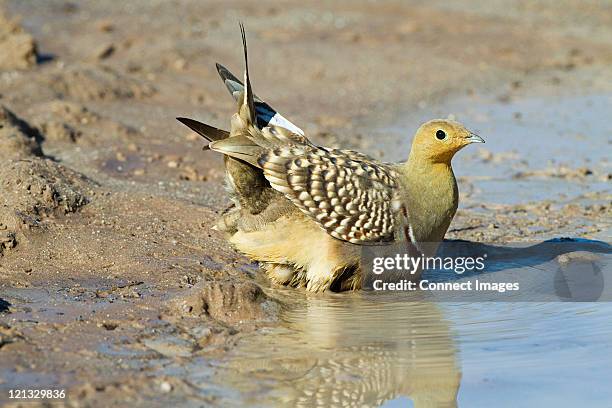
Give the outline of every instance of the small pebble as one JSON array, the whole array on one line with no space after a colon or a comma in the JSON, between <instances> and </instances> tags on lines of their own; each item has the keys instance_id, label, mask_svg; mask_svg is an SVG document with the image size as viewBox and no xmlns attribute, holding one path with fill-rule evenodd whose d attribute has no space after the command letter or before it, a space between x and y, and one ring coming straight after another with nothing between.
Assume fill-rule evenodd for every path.
<instances>
[{"instance_id":1,"label":"small pebble","mask_svg":"<svg viewBox=\"0 0 612 408\"><path fill-rule=\"evenodd\" d=\"M172 391L172 385L169 383L165 381L160 384L160 391L166 393Z\"/></svg>"}]
</instances>

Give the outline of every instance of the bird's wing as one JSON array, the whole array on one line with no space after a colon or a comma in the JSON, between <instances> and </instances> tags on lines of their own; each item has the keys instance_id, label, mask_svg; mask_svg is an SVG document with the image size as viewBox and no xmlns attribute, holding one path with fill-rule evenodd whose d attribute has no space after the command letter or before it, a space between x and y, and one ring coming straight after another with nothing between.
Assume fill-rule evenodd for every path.
<instances>
[{"instance_id":1,"label":"bird's wing","mask_svg":"<svg viewBox=\"0 0 612 408\"><path fill-rule=\"evenodd\" d=\"M209 145L210 149L244 161L263 170L264 176L274 189L282 193L305 214L311 218L332 236L338 239L362 245L391 241L395 238L396 211L401 207L397 196L398 176L391 166L376 161L368 156L354 151L330 149L314 145L303 136L290 133L283 128L267 127L261 130L254 129L250 132L213 142Z\"/></svg>"},{"instance_id":2,"label":"bird's wing","mask_svg":"<svg viewBox=\"0 0 612 408\"><path fill-rule=\"evenodd\" d=\"M356 244L365 244L384 241L390 241L394 239L395 208L398 201L395 195L397 188L397 176L392 169L362 154L353 151L330 149L307 144L277 147L266 151L258 157L257 163L264 170L264 175L274 189L282 193L304 213L314 220L333 237Z\"/></svg>"}]
</instances>

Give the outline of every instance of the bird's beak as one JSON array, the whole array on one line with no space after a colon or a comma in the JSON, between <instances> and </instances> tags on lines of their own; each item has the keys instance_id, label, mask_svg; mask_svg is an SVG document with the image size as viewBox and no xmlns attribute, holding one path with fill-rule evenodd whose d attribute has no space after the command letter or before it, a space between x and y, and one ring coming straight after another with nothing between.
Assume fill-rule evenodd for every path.
<instances>
[{"instance_id":1,"label":"bird's beak","mask_svg":"<svg viewBox=\"0 0 612 408\"><path fill-rule=\"evenodd\" d=\"M469 132L469 134L466 139L468 144L471 143L486 143L484 142L486 141L476 134L472 132Z\"/></svg>"}]
</instances>

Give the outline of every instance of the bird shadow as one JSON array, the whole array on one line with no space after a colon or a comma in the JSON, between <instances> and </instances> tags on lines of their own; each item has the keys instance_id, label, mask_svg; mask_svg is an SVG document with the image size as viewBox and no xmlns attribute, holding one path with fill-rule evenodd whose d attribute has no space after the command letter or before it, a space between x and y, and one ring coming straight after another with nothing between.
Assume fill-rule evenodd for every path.
<instances>
[{"instance_id":1,"label":"bird shadow","mask_svg":"<svg viewBox=\"0 0 612 408\"><path fill-rule=\"evenodd\" d=\"M440 246L437 256L444 258L449 257L454 259L471 257L472 258L482 257L486 258L485 267L481 270L468 270L458 274L456 270L445 269L427 270L426 274L432 274L432 281L450 281L499 272L515 268L531 268L538 269L539 266L547 263L562 255L577 252L596 254L612 254L612 246L606 242L579 238L557 238L530 245L505 246L488 244L463 240L445 240Z\"/></svg>"}]
</instances>

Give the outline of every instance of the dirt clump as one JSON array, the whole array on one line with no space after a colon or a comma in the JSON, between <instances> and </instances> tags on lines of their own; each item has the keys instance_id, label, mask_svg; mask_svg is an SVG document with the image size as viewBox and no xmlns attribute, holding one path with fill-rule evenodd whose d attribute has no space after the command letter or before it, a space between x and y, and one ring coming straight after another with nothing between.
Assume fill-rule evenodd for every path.
<instances>
[{"instance_id":1,"label":"dirt clump","mask_svg":"<svg viewBox=\"0 0 612 408\"><path fill-rule=\"evenodd\" d=\"M263 291L257 284L249 281L238 282L234 281L203 281L192 288L190 294L174 301L174 307L179 313L190 315L204 315L227 324L234 324L246 321L271 320L277 312L277 306Z\"/></svg>"},{"instance_id":2,"label":"dirt clump","mask_svg":"<svg viewBox=\"0 0 612 408\"><path fill-rule=\"evenodd\" d=\"M78 173L46 157L41 148L42 135L37 129L5 107L0 105L0 153L5 159L0 162L0 255L17 245L19 231L40 225L41 218L75 212L89 201L87 195L92 194L95 183Z\"/></svg>"},{"instance_id":3,"label":"dirt clump","mask_svg":"<svg viewBox=\"0 0 612 408\"><path fill-rule=\"evenodd\" d=\"M31 35L25 31L17 21L8 19L0 9L0 70L26 69L36 65L38 57L36 43Z\"/></svg>"},{"instance_id":4,"label":"dirt clump","mask_svg":"<svg viewBox=\"0 0 612 408\"><path fill-rule=\"evenodd\" d=\"M5 107L0 105L0 155L5 159L20 159L28 157L43 155L40 143L42 137L38 131Z\"/></svg>"},{"instance_id":5,"label":"dirt clump","mask_svg":"<svg viewBox=\"0 0 612 408\"><path fill-rule=\"evenodd\" d=\"M121 138L129 138L139 134L138 130L94 111L80 103L58 99L39 104L29 109L28 112L32 118L32 122L44 137L46 143L56 148L58 144L71 144L81 142L91 145L103 143L102 138L110 136Z\"/></svg>"},{"instance_id":6,"label":"dirt clump","mask_svg":"<svg viewBox=\"0 0 612 408\"><path fill-rule=\"evenodd\" d=\"M47 84L50 88L59 98L70 97L75 99L88 101L93 100L109 100L139 98L138 99L149 97L156 93L155 87L147 82L142 81L120 73L112 68L105 66L86 66L69 67L61 70L48 78Z\"/></svg>"},{"instance_id":7,"label":"dirt clump","mask_svg":"<svg viewBox=\"0 0 612 408\"><path fill-rule=\"evenodd\" d=\"M8 324L0 321L0 350L4 346L15 342L24 338L20 331L12 327ZM0 298L0 304L3 302ZM0 311L1 313L1 308Z\"/></svg>"},{"instance_id":8,"label":"dirt clump","mask_svg":"<svg viewBox=\"0 0 612 408\"><path fill-rule=\"evenodd\" d=\"M41 217L71 213L76 211L88 202L87 194L93 194L92 188L94 183L82 175L60 164L44 158L33 157L29 159L15 160L10 160L0 164L0 220L6 225L16 226L22 224L33 226L37 224Z\"/></svg>"}]
</instances>

